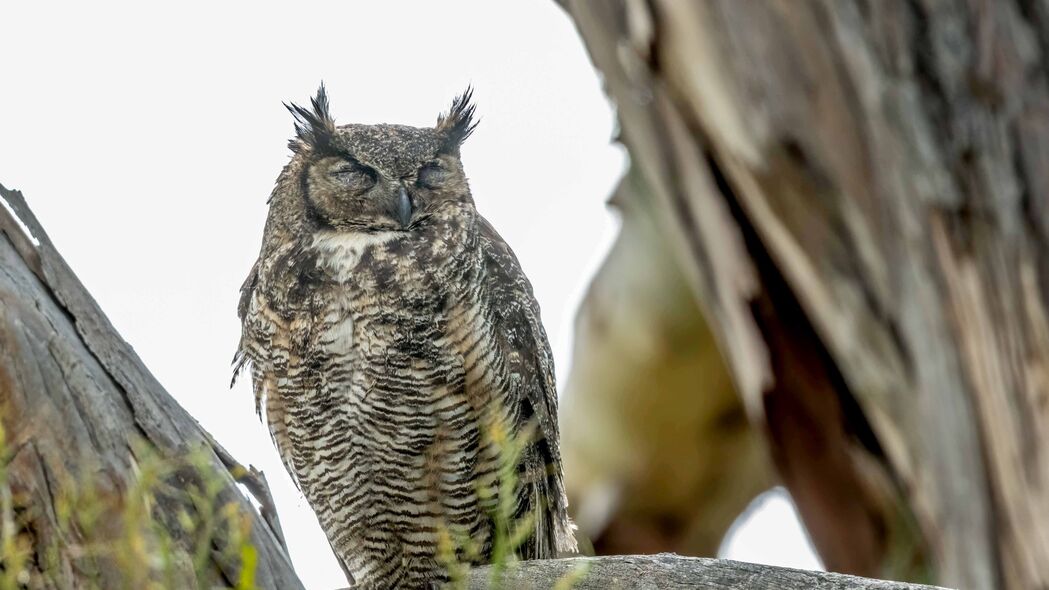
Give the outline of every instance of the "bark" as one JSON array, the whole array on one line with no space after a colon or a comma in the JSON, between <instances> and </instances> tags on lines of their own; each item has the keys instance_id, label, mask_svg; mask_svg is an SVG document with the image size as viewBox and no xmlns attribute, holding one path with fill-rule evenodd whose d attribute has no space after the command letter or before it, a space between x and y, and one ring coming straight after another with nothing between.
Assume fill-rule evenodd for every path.
<instances>
[{"instance_id":1,"label":"bark","mask_svg":"<svg viewBox=\"0 0 1049 590\"><path fill-rule=\"evenodd\" d=\"M775 471L789 490L828 569L884 577L926 579L969 589L1049 587L1049 309L1049 259L1041 255L1049 239L1049 3L1044 0L828 0L784 1L564 0L617 107L623 141L631 155L632 206L655 219L712 332L752 428L764 435ZM740 497L752 494L753 480L747 480ZM579 317L590 313L589 297Z\"/></svg>"},{"instance_id":2,"label":"bark","mask_svg":"<svg viewBox=\"0 0 1049 590\"><path fill-rule=\"evenodd\" d=\"M581 538L589 537L597 554L642 554L667 552L714 557L726 531L753 498L774 483L762 436L748 425L744 409L717 350L717 346L657 220L652 217L641 180L633 174L620 185L611 201L623 217L620 233L606 261L592 281L575 323L573 361L560 409L567 490Z\"/></svg>"},{"instance_id":3,"label":"bark","mask_svg":"<svg viewBox=\"0 0 1049 590\"><path fill-rule=\"evenodd\" d=\"M292 569L264 478L257 471L243 469L168 394L119 335L58 253L18 192L0 188L0 196L10 209L0 206L0 420L4 429L6 480L2 486L6 507L2 532L9 538L13 532L29 552L18 579L32 588L109 588L140 587L144 580L132 577L130 572L164 554L172 561L159 580L152 573L146 577L164 587L228 587L241 579L244 555L236 553L229 527L219 527L213 536L201 537L192 524L214 516L184 492L214 485L215 506L232 505L250 527L247 537L257 556L254 579L257 588L276 589L303 588ZM134 522L129 499L140 471L155 456L176 469L166 475L148 504L144 523ZM121 545L133 527L145 527L144 540L169 539L172 547ZM81 514L68 519L69 504L89 500L98 514L89 530ZM236 486L245 483L262 507L260 514ZM193 564L194 542L204 540L203 563ZM180 463L188 456L200 457L196 463Z\"/></svg>"},{"instance_id":4,"label":"bark","mask_svg":"<svg viewBox=\"0 0 1049 590\"><path fill-rule=\"evenodd\" d=\"M571 587L576 590L676 590L680 589L721 590L934 590L933 586L884 581L839 574L816 572L723 560L679 556L670 554L643 556L593 557L521 562L502 576L502 590L531 590L537 588ZM489 588L491 573L486 567L471 571L468 587L477 590Z\"/></svg>"}]
</instances>

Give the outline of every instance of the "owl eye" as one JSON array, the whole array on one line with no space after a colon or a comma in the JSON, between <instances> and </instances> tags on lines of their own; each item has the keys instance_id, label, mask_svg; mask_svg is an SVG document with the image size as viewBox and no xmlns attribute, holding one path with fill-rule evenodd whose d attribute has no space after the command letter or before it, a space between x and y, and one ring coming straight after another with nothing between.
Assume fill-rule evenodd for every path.
<instances>
[{"instance_id":1,"label":"owl eye","mask_svg":"<svg viewBox=\"0 0 1049 590\"><path fill-rule=\"evenodd\" d=\"M374 170L365 166L352 162L346 162L336 166L330 173L333 179L353 192L360 193L365 191L370 188L375 184L376 176Z\"/></svg>"},{"instance_id":2,"label":"owl eye","mask_svg":"<svg viewBox=\"0 0 1049 590\"><path fill-rule=\"evenodd\" d=\"M447 172L439 165L435 163L429 163L420 168L416 178L419 185L428 188L436 188L442 184L447 179Z\"/></svg>"}]
</instances>

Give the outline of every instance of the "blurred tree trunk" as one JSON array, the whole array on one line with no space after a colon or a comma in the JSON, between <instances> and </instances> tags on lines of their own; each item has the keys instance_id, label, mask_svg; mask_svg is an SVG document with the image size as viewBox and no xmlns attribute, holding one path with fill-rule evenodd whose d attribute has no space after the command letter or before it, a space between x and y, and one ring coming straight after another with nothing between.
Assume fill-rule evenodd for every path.
<instances>
[{"instance_id":1,"label":"blurred tree trunk","mask_svg":"<svg viewBox=\"0 0 1049 590\"><path fill-rule=\"evenodd\" d=\"M631 205L620 204L626 228L638 208L654 219L711 330L750 423L765 439L774 470L790 491L828 569L882 577L922 579L969 589L1049 589L1049 257L1044 255L1049 244L1049 0L623 0L604 2L564 0L618 109L622 140L631 154ZM617 320L594 306L594 288L580 313L580 324ZM565 404L569 408L585 380L574 366ZM741 487L739 505L752 495L754 476ZM587 360L592 365L618 363L612 356Z\"/></svg>"},{"instance_id":2,"label":"blurred tree trunk","mask_svg":"<svg viewBox=\"0 0 1049 590\"><path fill-rule=\"evenodd\" d=\"M41 589L106 588L193 588L244 587L278 590L303 588L292 567L262 473L243 469L170 397L115 330L55 249L18 192L0 188L0 244L0 448L0 587ZM263 507L260 514L235 484L244 483Z\"/></svg>"},{"instance_id":3,"label":"blurred tree trunk","mask_svg":"<svg viewBox=\"0 0 1049 590\"><path fill-rule=\"evenodd\" d=\"M742 405L685 276L681 272L641 178L632 172L619 186L610 202L621 214L621 230L605 262L592 281L575 321L573 358L560 409L566 482L575 521L583 537L591 540L596 554L643 554L669 552L714 557L726 531L752 499L774 483L762 436L750 427Z\"/></svg>"}]
</instances>

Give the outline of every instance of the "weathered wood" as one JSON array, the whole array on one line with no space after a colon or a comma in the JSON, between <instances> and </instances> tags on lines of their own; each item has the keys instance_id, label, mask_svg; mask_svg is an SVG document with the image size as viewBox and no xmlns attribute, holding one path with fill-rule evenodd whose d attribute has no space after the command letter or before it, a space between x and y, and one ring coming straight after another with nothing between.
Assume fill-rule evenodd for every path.
<instances>
[{"instance_id":1,"label":"weathered wood","mask_svg":"<svg viewBox=\"0 0 1049 590\"><path fill-rule=\"evenodd\" d=\"M503 576L501 590L530 590L544 588L557 588L559 583L572 579L576 581L570 587L576 590L799 590L935 590L933 586L884 581L839 574L807 571L726 560L678 556L671 553L641 556L587 557L553 560L521 562ZM478 568L470 572L469 589L480 590L489 589L490 573L489 568Z\"/></svg>"},{"instance_id":2,"label":"weathered wood","mask_svg":"<svg viewBox=\"0 0 1049 590\"><path fill-rule=\"evenodd\" d=\"M118 334L54 247L18 192L0 188L0 196L18 216L0 206L0 413L8 449L7 477L21 534L33 550L27 569L31 588L120 588L134 582L119 565L120 559L153 559L154 553L137 556L106 556L103 544L127 532L122 497L132 485L143 454L153 454L175 463L199 452L203 458L203 467L181 466L167 482L173 490L220 480L217 504L231 503L251 519L250 541L257 553L256 586L269 589L301 588L284 548L279 526L272 511L263 519L237 487L233 477L247 478L256 491L265 492L265 481L249 472L230 474L235 461L172 399ZM198 507L185 496L159 488L149 513L153 523L164 528L175 545L169 550L174 561L166 583L180 587L197 587L198 577L188 556L194 548L179 514L199 519ZM241 562L223 553L229 536L221 529L211 542L210 560L203 578L210 587L232 586L240 577ZM61 506L71 494L96 493L102 512L97 530L90 537L79 527L63 521ZM259 501L268 503L268 492Z\"/></svg>"},{"instance_id":3,"label":"weathered wood","mask_svg":"<svg viewBox=\"0 0 1049 590\"><path fill-rule=\"evenodd\" d=\"M665 232L653 215L651 197L635 174L622 181L611 201L621 214L621 230L602 268L592 280L575 322L572 363L560 406L566 482L580 538L590 538L596 554L646 554L664 552L714 557L728 529L754 497L774 484L774 475L760 431L751 428L709 328L664 236Z\"/></svg>"},{"instance_id":4,"label":"weathered wood","mask_svg":"<svg viewBox=\"0 0 1049 590\"><path fill-rule=\"evenodd\" d=\"M925 578L972 589L1049 587L1049 370L1049 198L1049 3L1044 0L991 1L979 0L611 1L565 0L616 106L632 167L702 309L754 426L765 433L773 460L829 569L890 577Z\"/></svg>"}]
</instances>

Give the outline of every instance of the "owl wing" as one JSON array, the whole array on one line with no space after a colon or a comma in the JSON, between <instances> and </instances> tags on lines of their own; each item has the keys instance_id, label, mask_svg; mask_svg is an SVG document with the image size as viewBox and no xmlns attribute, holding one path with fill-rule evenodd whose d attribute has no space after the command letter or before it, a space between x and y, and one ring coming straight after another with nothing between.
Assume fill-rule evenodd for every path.
<instances>
[{"instance_id":1,"label":"owl wing","mask_svg":"<svg viewBox=\"0 0 1049 590\"><path fill-rule=\"evenodd\" d=\"M264 421L286 469L296 486L300 487L292 461L284 423L283 406L276 389L277 379L271 370L275 357L283 356L286 365L287 352L261 335L274 333L276 328L271 319L259 309L259 303L256 299L261 258L253 266L241 288L238 312L242 325L242 335L233 362L233 385L242 369L250 368L256 412Z\"/></svg>"},{"instance_id":2,"label":"owl wing","mask_svg":"<svg viewBox=\"0 0 1049 590\"><path fill-rule=\"evenodd\" d=\"M251 300L258 281L258 275L261 259L258 259L253 265L247 277L241 287L238 305L238 317L241 321L242 329L241 337L233 361L233 372L231 387L235 384L240 373L246 366L251 364L251 357L249 349L249 322L254 321L249 317ZM256 405L256 412L261 414L260 405L261 400L260 395L261 393L257 383L253 383Z\"/></svg>"},{"instance_id":3,"label":"owl wing","mask_svg":"<svg viewBox=\"0 0 1049 590\"><path fill-rule=\"evenodd\" d=\"M522 467L525 490L531 510L537 510L536 533L528 546L521 548L524 558L545 558L576 551L576 544L568 515L559 445L557 414L558 403L553 360L546 333L541 322L539 306L528 281L511 249L486 220L478 216L480 244L493 325L493 339L499 358L507 359L522 405L519 430L532 421L537 425L535 441L524 454Z\"/></svg>"},{"instance_id":4,"label":"owl wing","mask_svg":"<svg viewBox=\"0 0 1049 590\"><path fill-rule=\"evenodd\" d=\"M272 343L268 346L260 346L254 335L267 330L258 325L267 323L264 314L260 314L258 309L253 309L252 303L259 281L259 269L262 262L261 257L253 266L241 288L238 306L238 315L242 323L242 336L233 362L234 368L233 382L246 365L250 365L256 410L260 417L264 417L265 422L286 470L298 490L302 489L293 464L291 454L291 447L284 424L284 408L276 389L277 378L263 369L260 362L268 354L274 354ZM338 561L352 587L355 580L351 571L340 553L335 546L331 545Z\"/></svg>"}]
</instances>

